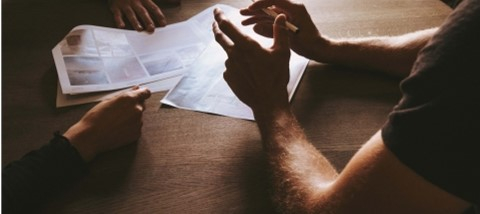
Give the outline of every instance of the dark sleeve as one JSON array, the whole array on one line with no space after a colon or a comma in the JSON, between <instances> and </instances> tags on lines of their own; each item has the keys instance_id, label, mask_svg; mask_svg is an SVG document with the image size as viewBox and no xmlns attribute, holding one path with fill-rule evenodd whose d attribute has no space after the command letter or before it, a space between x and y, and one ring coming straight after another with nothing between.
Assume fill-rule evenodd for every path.
<instances>
[{"instance_id":1,"label":"dark sleeve","mask_svg":"<svg viewBox=\"0 0 480 214\"><path fill-rule=\"evenodd\" d=\"M443 2L452 8L456 8L462 1L463 0L442 0Z\"/></svg>"},{"instance_id":2,"label":"dark sleeve","mask_svg":"<svg viewBox=\"0 0 480 214\"><path fill-rule=\"evenodd\" d=\"M38 150L28 153L21 159L8 164L2 171L2 213L35 213L50 199L64 189L71 185L81 177L87 173L87 166L75 148L70 144L68 140L59 134L55 134L55 136L49 143Z\"/></svg>"},{"instance_id":3,"label":"dark sleeve","mask_svg":"<svg viewBox=\"0 0 480 214\"><path fill-rule=\"evenodd\" d=\"M388 120L382 129L382 136L386 146L394 153L399 160L425 179L448 192L474 204L480 204L480 141L477 137L480 133L480 4L478 0L464 0L448 18L433 38L419 54L410 76L401 83L403 98L390 114Z\"/></svg>"}]
</instances>

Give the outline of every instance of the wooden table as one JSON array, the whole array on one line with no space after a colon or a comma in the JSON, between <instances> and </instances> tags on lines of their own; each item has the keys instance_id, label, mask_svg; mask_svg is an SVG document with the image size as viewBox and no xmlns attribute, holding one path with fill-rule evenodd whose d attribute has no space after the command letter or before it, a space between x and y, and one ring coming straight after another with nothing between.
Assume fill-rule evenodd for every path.
<instances>
[{"instance_id":1,"label":"wooden table","mask_svg":"<svg viewBox=\"0 0 480 214\"><path fill-rule=\"evenodd\" d=\"M89 175L76 185L47 205L45 213L273 213L268 194L268 184L259 134L255 123L247 121L171 108L162 108L159 102L166 92L155 93L148 101L144 119L143 134L137 144L128 146L101 156L91 163ZM75 25L84 24L114 26L106 1L94 0L71 1L57 0L3 0L2 100L2 166L49 141L54 130L64 131L78 120L94 103L57 109L55 105L56 84L57 78L51 50ZM399 99L398 80L375 73L310 62L292 103L294 111L312 143L328 157L338 170L342 169L355 152L384 122L389 112ZM440 25L451 9L436 0L305 0L308 9L322 33L331 37L350 37L399 34ZM164 9L170 23L182 21L219 2L242 8L250 3L246 0L184 0L179 7Z\"/></svg>"}]
</instances>

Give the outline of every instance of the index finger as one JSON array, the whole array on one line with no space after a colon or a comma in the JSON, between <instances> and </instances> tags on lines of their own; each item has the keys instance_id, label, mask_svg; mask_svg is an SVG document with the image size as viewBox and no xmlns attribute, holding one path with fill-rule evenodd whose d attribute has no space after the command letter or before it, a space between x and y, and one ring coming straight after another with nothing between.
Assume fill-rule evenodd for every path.
<instances>
[{"instance_id":1,"label":"index finger","mask_svg":"<svg viewBox=\"0 0 480 214\"><path fill-rule=\"evenodd\" d=\"M138 87L134 87L131 92L134 98L135 97L140 102L142 102L147 99L151 96L151 93L149 89L145 87L140 88Z\"/></svg>"},{"instance_id":2,"label":"index finger","mask_svg":"<svg viewBox=\"0 0 480 214\"><path fill-rule=\"evenodd\" d=\"M225 51L228 55L230 53L231 49L233 46L234 45L232 41L219 29L218 24L217 22L214 22L212 26L212 30L214 34L215 39L221 46Z\"/></svg>"}]
</instances>

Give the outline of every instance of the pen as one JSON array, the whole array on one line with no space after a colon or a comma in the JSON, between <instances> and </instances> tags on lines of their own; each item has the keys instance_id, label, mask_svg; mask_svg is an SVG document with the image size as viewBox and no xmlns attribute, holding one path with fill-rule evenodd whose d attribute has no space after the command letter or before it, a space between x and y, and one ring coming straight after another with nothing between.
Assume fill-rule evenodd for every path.
<instances>
[{"instance_id":1,"label":"pen","mask_svg":"<svg viewBox=\"0 0 480 214\"><path fill-rule=\"evenodd\" d=\"M268 15L274 18L278 16L278 13L277 13L270 8L262 8L262 11ZM299 28L288 21L286 21L286 27L294 33L297 33L299 30ZM255 2L255 0L252 0L252 2Z\"/></svg>"}]
</instances>

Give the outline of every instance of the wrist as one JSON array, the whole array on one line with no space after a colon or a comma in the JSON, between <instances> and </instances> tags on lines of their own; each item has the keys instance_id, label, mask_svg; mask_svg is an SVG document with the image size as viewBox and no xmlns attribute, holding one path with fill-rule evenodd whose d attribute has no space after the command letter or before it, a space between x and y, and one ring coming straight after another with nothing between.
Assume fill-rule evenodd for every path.
<instances>
[{"instance_id":1,"label":"wrist","mask_svg":"<svg viewBox=\"0 0 480 214\"><path fill-rule=\"evenodd\" d=\"M288 115L292 115L290 107L288 103L285 105L277 106L270 108L256 109L252 112L254 112L255 121L256 120L258 124L265 124L276 123L278 119L279 121L277 122L281 122L281 119Z\"/></svg>"},{"instance_id":2,"label":"wrist","mask_svg":"<svg viewBox=\"0 0 480 214\"><path fill-rule=\"evenodd\" d=\"M281 108L275 109L270 112L254 112L255 116L256 122L261 134L264 148L268 150L277 148L281 145L278 143L289 143L285 140L288 135L284 135L290 132L292 127L294 127L296 120L289 106L286 108Z\"/></svg>"},{"instance_id":3,"label":"wrist","mask_svg":"<svg viewBox=\"0 0 480 214\"><path fill-rule=\"evenodd\" d=\"M78 128L79 124L75 124L62 135L66 138L67 138L70 143L78 152L82 158L85 162L89 162L95 158L99 152L98 153L97 149L92 146L90 140L84 139L86 138L82 136L84 132L83 132Z\"/></svg>"},{"instance_id":4,"label":"wrist","mask_svg":"<svg viewBox=\"0 0 480 214\"><path fill-rule=\"evenodd\" d=\"M312 59L318 62L326 63L330 63L335 60L334 59L334 55L339 44L337 41L324 37L320 37L316 40L319 40L314 44L318 44L317 49L316 47L313 51L313 55Z\"/></svg>"}]
</instances>

